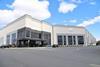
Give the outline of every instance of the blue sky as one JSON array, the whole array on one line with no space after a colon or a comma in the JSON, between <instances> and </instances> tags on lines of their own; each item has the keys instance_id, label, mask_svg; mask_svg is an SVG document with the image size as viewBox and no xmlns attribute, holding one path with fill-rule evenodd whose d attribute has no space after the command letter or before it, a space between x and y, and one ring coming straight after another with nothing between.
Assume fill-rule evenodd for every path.
<instances>
[{"instance_id":1,"label":"blue sky","mask_svg":"<svg viewBox=\"0 0 100 67\"><path fill-rule=\"evenodd\" d=\"M37 19L44 20L48 22L48 23L55 24L69 25L74 26L82 26L86 27L87 31L88 29L91 34L92 32L92 36L93 34L97 39L98 41L100 38L99 32L100 26L100 0L0 0L0 28L1 28L10 22L19 17L25 14L28 14Z\"/></svg>"}]
</instances>

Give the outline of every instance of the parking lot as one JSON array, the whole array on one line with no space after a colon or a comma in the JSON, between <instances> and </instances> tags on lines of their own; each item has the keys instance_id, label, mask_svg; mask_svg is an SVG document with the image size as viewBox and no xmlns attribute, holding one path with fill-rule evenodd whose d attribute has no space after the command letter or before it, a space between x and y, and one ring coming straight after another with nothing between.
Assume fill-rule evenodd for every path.
<instances>
[{"instance_id":1,"label":"parking lot","mask_svg":"<svg viewBox=\"0 0 100 67\"><path fill-rule=\"evenodd\" d=\"M45 47L47 48L14 48L0 49L0 67L100 67L100 47L69 47L53 48L49 48Z\"/></svg>"}]
</instances>

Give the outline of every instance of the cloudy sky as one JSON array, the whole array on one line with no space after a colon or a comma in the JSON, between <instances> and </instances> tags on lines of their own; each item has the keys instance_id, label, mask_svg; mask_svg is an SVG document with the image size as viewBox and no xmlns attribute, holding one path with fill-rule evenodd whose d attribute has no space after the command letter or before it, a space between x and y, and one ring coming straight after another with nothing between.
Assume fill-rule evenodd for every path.
<instances>
[{"instance_id":1,"label":"cloudy sky","mask_svg":"<svg viewBox=\"0 0 100 67\"><path fill-rule=\"evenodd\" d=\"M30 15L34 18L41 20L44 20L48 22L48 23L55 24L67 25L76 26L82 26L86 27L87 31L88 29L91 34L92 32L92 36L93 34L97 39L98 41L100 38L100 29L99 31L100 27L100 0L0 0L0 28L1 28L12 21L21 16L25 14L29 14Z\"/></svg>"}]
</instances>

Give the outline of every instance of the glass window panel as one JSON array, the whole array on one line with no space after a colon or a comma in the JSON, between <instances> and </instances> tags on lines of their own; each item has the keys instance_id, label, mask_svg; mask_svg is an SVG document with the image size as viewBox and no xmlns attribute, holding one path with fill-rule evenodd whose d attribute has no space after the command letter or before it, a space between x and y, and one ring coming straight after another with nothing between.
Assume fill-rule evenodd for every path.
<instances>
[{"instance_id":1,"label":"glass window panel","mask_svg":"<svg viewBox=\"0 0 100 67\"><path fill-rule=\"evenodd\" d=\"M58 45L62 45L63 43L62 36L60 35L59 34L57 40L58 38Z\"/></svg>"},{"instance_id":2,"label":"glass window panel","mask_svg":"<svg viewBox=\"0 0 100 67\"><path fill-rule=\"evenodd\" d=\"M48 39L48 34L45 34L44 37L44 39Z\"/></svg>"},{"instance_id":3,"label":"glass window panel","mask_svg":"<svg viewBox=\"0 0 100 67\"><path fill-rule=\"evenodd\" d=\"M12 44L15 44L16 42L16 33L13 33L12 36Z\"/></svg>"},{"instance_id":4,"label":"glass window panel","mask_svg":"<svg viewBox=\"0 0 100 67\"><path fill-rule=\"evenodd\" d=\"M72 45L73 44L72 40L72 36L68 36L68 45Z\"/></svg>"},{"instance_id":5,"label":"glass window panel","mask_svg":"<svg viewBox=\"0 0 100 67\"><path fill-rule=\"evenodd\" d=\"M40 38L41 37L40 34L41 33L31 32L31 38Z\"/></svg>"},{"instance_id":6,"label":"glass window panel","mask_svg":"<svg viewBox=\"0 0 100 67\"><path fill-rule=\"evenodd\" d=\"M84 37L82 36L78 36L78 43L79 45L83 45L84 43Z\"/></svg>"},{"instance_id":7,"label":"glass window panel","mask_svg":"<svg viewBox=\"0 0 100 67\"><path fill-rule=\"evenodd\" d=\"M28 30L26 30L26 37L30 37L30 31Z\"/></svg>"},{"instance_id":8,"label":"glass window panel","mask_svg":"<svg viewBox=\"0 0 100 67\"><path fill-rule=\"evenodd\" d=\"M73 43L75 46L76 43L76 39L74 35L73 37Z\"/></svg>"},{"instance_id":9,"label":"glass window panel","mask_svg":"<svg viewBox=\"0 0 100 67\"><path fill-rule=\"evenodd\" d=\"M66 45L66 36L64 36L64 45Z\"/></svg>"},{"instance_id":10,"label":"glass window panel","mask_svg":"<svg viewBox=\"0 0 100 67\"><path fill-rule=\"evenodd\" d=\"M10 45L10 35L7 35L7 42L6 40L8 46L9 43Z\"/></svg>"}]
</instances>

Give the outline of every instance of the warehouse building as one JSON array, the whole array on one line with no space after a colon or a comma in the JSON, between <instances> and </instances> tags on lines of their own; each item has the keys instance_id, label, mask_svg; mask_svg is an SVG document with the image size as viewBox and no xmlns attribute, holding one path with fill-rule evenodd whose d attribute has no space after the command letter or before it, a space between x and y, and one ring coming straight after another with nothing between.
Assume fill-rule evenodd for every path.
<instances>
[{"instance_id":1,"label":"warehouse building","mask_svg":"<svg viewBox=\"0 0 100 67\"><path fill-rule=\"evenodd\" d=\"M29 14L28 16L27 14L17 19L6 26L0 30L0 43L1 47L3 45L14 45L18 47L29 47L44 46L48 46L56 44L57 45L80 45L84 46L91 45L95 45L96 41L96 39L83 27L72 26L58 25L53 25L49 24L44 21L42 21L32 18Z\"/></svg>"}]
</instances>

